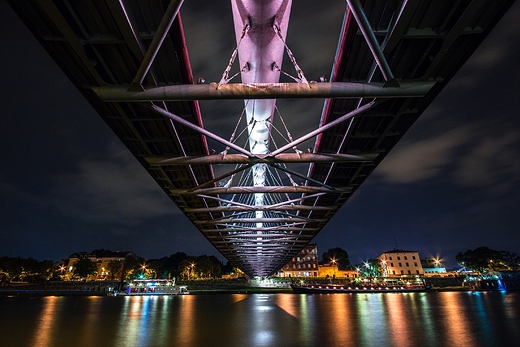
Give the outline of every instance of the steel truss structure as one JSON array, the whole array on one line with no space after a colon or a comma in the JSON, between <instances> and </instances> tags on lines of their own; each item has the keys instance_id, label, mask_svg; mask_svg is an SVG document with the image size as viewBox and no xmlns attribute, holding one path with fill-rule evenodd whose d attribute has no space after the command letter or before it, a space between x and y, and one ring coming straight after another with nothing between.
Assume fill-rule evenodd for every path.
<instances>
[{"instance_id":1,"label":"steel truss structure","mask_svg":"<svg viewBox=\"0 0 520 347\"><path fill-rule=\"evenodd\" d=\"M512 4L513 0L346 0L344 19L330 81L309 82L286 43L291 7L291 0L231 0L237 46L218 83L194 83L179 11L184 0L7 0L12 7L48 52L104 120L155 180L207 239L235 266L252 276L266 276L274 273L294 257L331 219L372 172L464 63ZM322 118L316 117L316 130L292 140L289 129L280 132L274 125L276 98L325 98ZM237 144L235 131L229 140L205 128L197 100L244 99L245 120L242 131L247 140L244 145ZM281 65L286 53L297 74L292 83L280 83ZM233 65L237 63L242 83L233 83L229 74ZM223 151L210 154L207 139L221 144ZM315 146L305 153L296 147L313 138ZM286 142L278 147L273 139L277 131ZM216 176L214 165L227 166L228 170Z\"/></svg>"}]
</instances>

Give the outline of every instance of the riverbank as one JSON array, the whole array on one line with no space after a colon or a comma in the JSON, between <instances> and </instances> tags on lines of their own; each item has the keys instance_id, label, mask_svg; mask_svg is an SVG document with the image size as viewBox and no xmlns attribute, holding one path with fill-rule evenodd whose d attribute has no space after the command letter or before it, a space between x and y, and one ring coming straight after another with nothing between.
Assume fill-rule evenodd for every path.
<instances>
[{"instance_id":1,"label":"riverbank","mask_svg":"<svg viewBox=\"0 0 520 347\"><path fill-rule=\"evenodd\" d=\"M73 291L57 290L27 290L14 289L10 290L0 290L0 296L24 297L61 296L107 296L108 292L93 291L85 290L86 291L78 290ZM207 295L230 294L293 294L292 288L274 288L250 287L248 288L209 289L199 289L189 290L190 295ZM442 288L432 288L426 292L479 292L498 291L496 290L473 290L466 287L446 287Z\"/></svg>"}]
</instances>

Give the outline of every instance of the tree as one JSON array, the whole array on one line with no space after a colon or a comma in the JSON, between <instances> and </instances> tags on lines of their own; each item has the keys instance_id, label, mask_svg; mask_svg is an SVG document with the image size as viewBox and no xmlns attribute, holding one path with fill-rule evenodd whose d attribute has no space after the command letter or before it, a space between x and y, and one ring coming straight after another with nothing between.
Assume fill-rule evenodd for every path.
<instances>
[{"instance_id":1,"label":"tree","mask_svg":"<svg viewBox=\"0 0 520 347\"><path fill-rule=\"evenodd\" d=\"M341 248L337 247L335 248L329 249L327 252L323 253L322 257L322 261L325 263L335 263L338 265L338 269L340 270L344 270L349 269L351 265L347 251L346 251Z\"/></svg>"},{"instance_id":2,"label":"tree","mask_svg":"<svg viewBox=\"0 0 520 347\"><path fill-rule=\"evenodd\" d=\"M144 265L144 258L140 257L137 257L134 253L130 253L125 256L124 264L122 269L122 273L121 280L128 280L133 278L137 278L141 269L142 265L143 263Z\"/></svg>"},{"instance_id":3,"label":"tree","mask_svg":"<svg viewBox=\"0 0 520 347\"><path fill-rule=\"evenodd\" d=\"M196 261L194 257L189 257L185 259L179 264L179 266L178 271L180 276L184 279L193 279L197 277L196 275L197 267Z\"/></svg>"},{"instance_id":4,"label":"tree","mask_svg":"<svg viewBox=\"0 0 520 347\"><path fill-rule=\"evenodd\" d=\"M123 263L119 261L110 261L107 265L107 269L109 273L109 277L111 280L115 280L117 278L121 278L121 274L124 263Z\"/></svg>"},{"instance_id":5,"label":"tree","mask_svg":"<svg viewBox=\"0 0 520 347\"><path fill-rule=\"evenodd\" d=\"M511 270L515 270L516 265L520 263L520 257L517 253L513 252L506 251L502 251L501 254L502 260L504 264L507 268Z\"/></svg>"},{"instance_id":6,"label":"tree","mask_svg":"<svg viewBox=\"0 0 520 347\"><path fill-rule=\"evenodd\" d=\"M73 273L81 278L88 278L89 276L97 273L97 267L95 263L93 261L86 257L81 257L77 262L73 264L74 268Z\"/></svg>"},{"instance_id":7,"label":"tree","mask_svg":"<svg viewBox=\"0 0 520 347\"><path fill-rule=\"evenodd\" d=\"M197 274L201 277L205 278L209 278L220 277L222 273L222 265L220 261L214 256L209 256L205 255L203 256L199 256L196 261L197 267Z\"/></svg>"},{"instance_id":8,"label":"tree","mask_svg":"<svg viewBox=\"0 0 520 347\"><path fill-rule=\"evenodd\" d=\"M356 269L357 268L360 275L360 276L369 277L377 277L382 275L383 273L383 269L381 268L379 260L375 259L370 259L365 262L361 264L356 265Z\"/></svg>"},{"instance_id":9,"label":"tree","mask_svg":"<svg viewBox=\"0 0 520 347\"><path fill-rule=\"evenodd\" d=\"M463 267L466 267L473 271L477 272L482 273L491 267L495 261L501 259L501 252L490 249L487 247L479 247L475 249L457 253L456 258L457 262Z\"/></svg>"}]
</instances>

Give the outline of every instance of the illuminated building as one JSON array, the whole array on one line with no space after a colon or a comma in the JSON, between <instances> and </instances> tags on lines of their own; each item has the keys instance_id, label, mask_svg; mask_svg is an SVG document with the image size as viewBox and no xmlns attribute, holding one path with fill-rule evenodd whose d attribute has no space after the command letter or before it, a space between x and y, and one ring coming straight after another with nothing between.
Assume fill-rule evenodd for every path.
<instances>
[{"instance_id":1,"label":"illuminated building","mask_svg":"<svg viewBox=\"0 0 520 347\"><path fill-rule=\"evenodd\" d=\"M421 263L425 274L440 274L444 273L445 274L447 272L445 267L443 267L441 262L440 259L436 258L428 257L430 258L425 258L421 260Z\"/></svg>"},{"instance_id":2,"label":"illuminated building","mask_svg":"<svg viewBox=\"0 0 520 347\"><path fill-rule=\"evenodd\" d=\"M383 270L383 276L392 276L411 275L424 274L424 272L419 255L417 251L399 250L395 249L383 253L376 257L380 261L380 265Z\"/></svg>"},{"instance_id":3,"label":"illuminated building","mask_svg":"<svg viewBox=\"0 0 520 347\"><path fill-rule=\"evenodd\" d=\"M318 262L318 249L316 244L310 244L306 246L288 263L278 271L278 277L319 277Z\"/></svg>"},{"instance_id":4,"label":"illuminated building","mask_svg":"<svg viewBox=\"0 0 520 347\"><path fill-rule=\"evenodd\" d=\"M96 277L91 279L100 280L111 279L115 280L121 278L121 273L123 269L124 262L126 257L134 253L127 251L121 251L97 250L90 253L86 252L82 252L71 254L69 257L66 269L68 273L72 273L74 270L74 264L83 258L87 258L96 264L97 270Z\"/></svg>"}]
</instances>

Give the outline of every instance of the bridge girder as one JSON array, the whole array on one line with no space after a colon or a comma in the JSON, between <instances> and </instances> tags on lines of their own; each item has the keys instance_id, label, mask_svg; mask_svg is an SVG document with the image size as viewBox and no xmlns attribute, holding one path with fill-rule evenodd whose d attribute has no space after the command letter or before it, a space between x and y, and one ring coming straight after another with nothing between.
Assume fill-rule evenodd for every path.
<instances>
[{"instance_id":1,"label":"bridge girder","mask_svg":"<svg viewBox=\"0 0 520 347\"><path fill-rule=\"evenodd\" d=\"M299 252L343 206L439 93L512 4L513 0L450 1L440 2L434 0L408 1L348 0L330 82L308 82L285 42L290 16L291 1L241 1L232 0L237 48L219 83L194 83L179 11L183 0L126 2L109 1L101 6L92 0L57 5L52 0L7 0L75 85L166 193L209 241L236 266L253 276L266 276L274 273ZM273 143L274 106L278 98L325 98L323 110L315 129L295 140L290 136L277 149ZM245 98L247 146L238 145L234 136L224 138L204 126L198 100L217 100ZM279 83L284 50L297 72L296 83ZM237 55L242 83L229 83L231 64ZM208 138L225 147L220 154L210 154ZM307 141L314 141L309 154L296 148ZM226 165L236 166L217 175L216 169ZM238 176L245 178L238 184Z\"/></svg>"}]
</instances>

